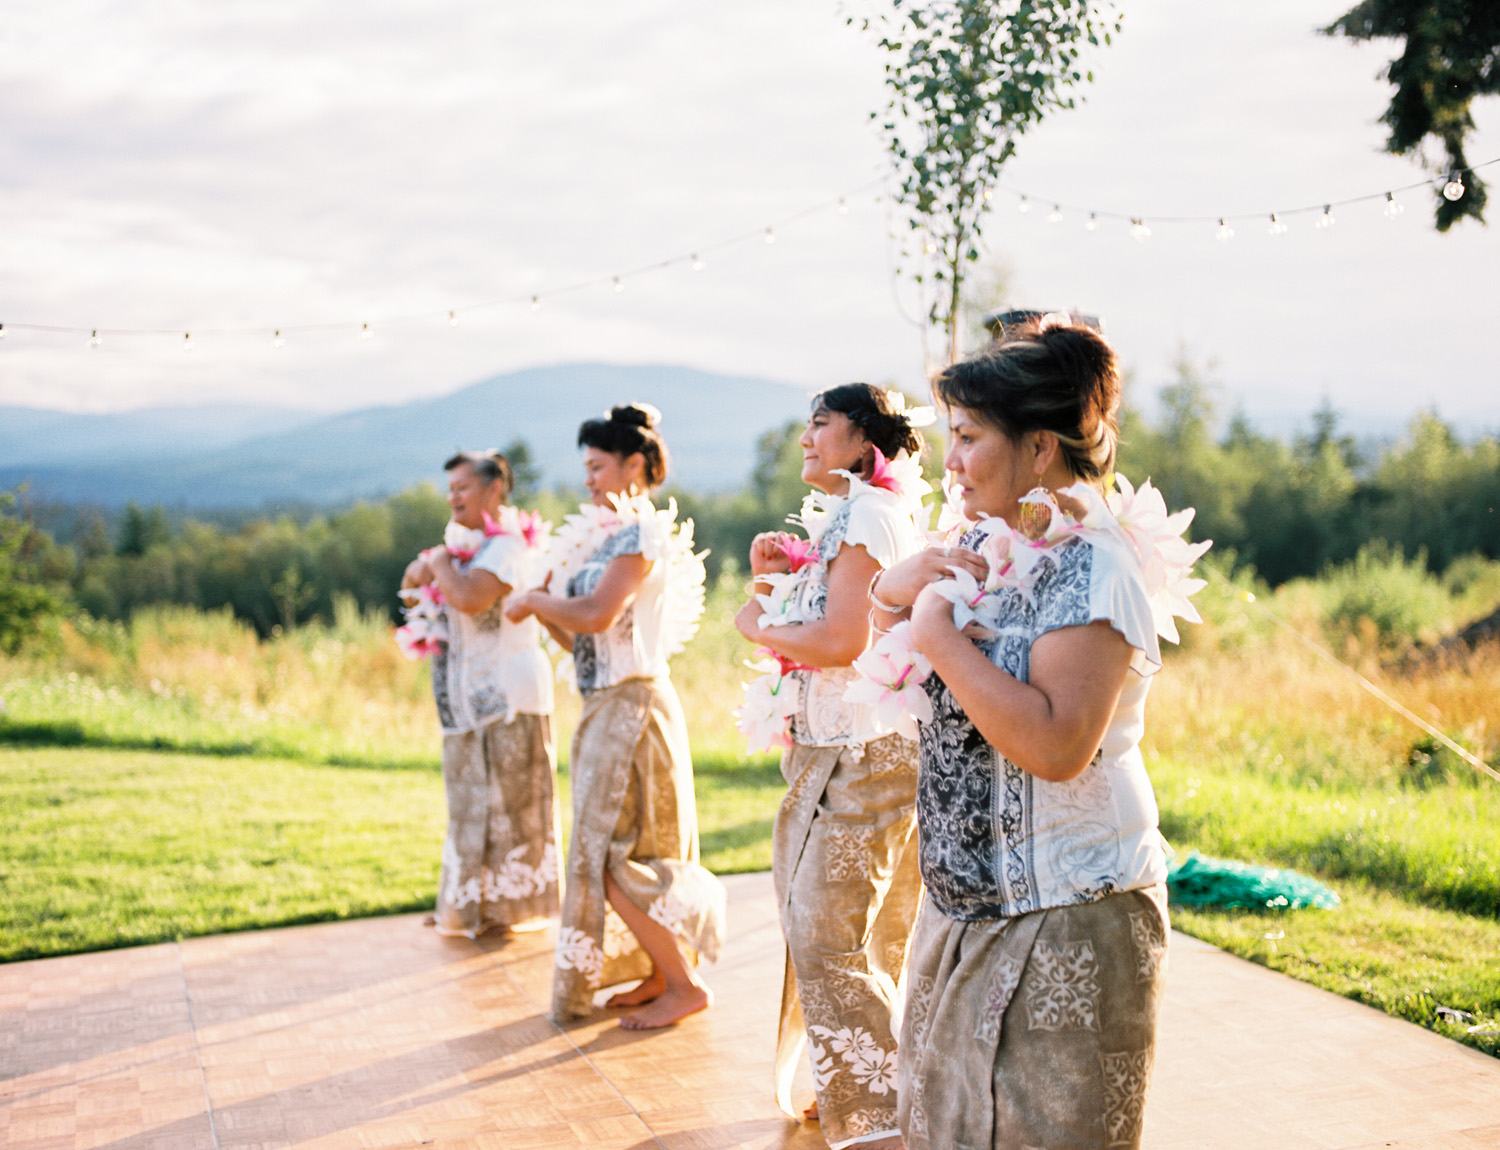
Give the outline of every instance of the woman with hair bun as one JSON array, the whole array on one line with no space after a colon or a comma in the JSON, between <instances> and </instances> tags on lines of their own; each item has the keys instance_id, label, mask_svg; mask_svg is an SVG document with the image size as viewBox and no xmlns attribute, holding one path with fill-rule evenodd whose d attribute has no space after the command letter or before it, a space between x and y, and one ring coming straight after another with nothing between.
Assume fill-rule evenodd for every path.
<instances>
[{"instance_id":1,"label":"woman with hair bun","mask_svg":"<svg viewBox=\"0 0 1500 1150\"><path fill-rule=\"evenodd\" d=\"M1060 316L1050 317L938 375L933 388L948 417L950 438L945 462L961 505L948 547L933 548L881 574L873 589L879 619L891 625L907 615L914 652L927 662L917 797L921 870L928 891L912 943L900 1071L901 1128L912 1150L954 1147L1137 1147L1140 1139L1167 945L1166 858L1152 789L1139 749L1150 677L1161 667L1158 638L1178 638L1172 615L1198 618L1185 597L1203 585L1189 571L1208 544L1190 545L1179 537L1191 514L1168 517L1159 493L1113 476L1120 383L1115 354L1099 335Z\"/></svg>"},{"instance_id":2,"label":"woman with hair bun","mask_svg":"<svg viewBox=\"0 0 1500 1150\"><path fill-rule=\"evenodd\" d=\"M693 547L691 520L677 526L675 501L665 511L653 507L647 492L665 482L668 460L654 407L630 403L582 424L578 436L591 501L568 519L554 541L554 563L545 586L516 597L506 612L512 620L535 616L571 654L584 706L570 754L573 821L555 966L552 1013L560 1021L591 1013L595 990L636 979L640 985L609 1000L608 1006L641 1006L620 1021L629 1030L666 1026L711 1005L712 996L693 970L700 957L713 962L723 941L725 894L719 881L700 865L691 762L682 708L668 676L668 660L695 633L704 602L704 567Z\"/></svg>"},{"instance_id":3,"label":"woman with hair bun","mask_svg":"<svg viewBox=\"0 0 1500 1150\"><path fill-rule=\"evenodd\" d=\"M787 951L775 1073L778 1102L791 1114L790 1086L799 1052L810 1041L818 1117L829 1146L898 1146L894 1004L921 889L912 842L917 756L914 725L893 729L874 706L845 697L856 676L851 666L871 645L869 584L880 572L924 547L922 498L930 489L920 476L921 439L900 395L860 383L836 387L817 396L800 442L804 455L802 478L813 487L799 516L808 540L781 532L761 534L751 544L750 563L757 593L735 617L743 636L770 651L776 662L763 679L749 685L740 723L755 743L785 745L781 769L789 786L773 830L773 874Z\"/></svg>"}]
</instances>

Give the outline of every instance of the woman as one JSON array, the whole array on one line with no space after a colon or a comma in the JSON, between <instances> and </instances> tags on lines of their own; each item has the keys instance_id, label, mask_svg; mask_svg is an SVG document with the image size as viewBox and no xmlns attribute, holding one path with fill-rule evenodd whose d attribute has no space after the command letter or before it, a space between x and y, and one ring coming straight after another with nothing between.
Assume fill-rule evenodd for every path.
<instances>
[{"instance_id":1,"label":"woman","mask_svg":"<svg viewBox=\"0 0 1500 1150\"><path fill-rule=\"evenodd\" d=\"M871 590L886 626L909 614L912 645L933 667L925 686L933 714L922 726L918 808L921 869L928 893L913 940L900 1076L901 1125L909 1147L1138 1146L1166 953L1165 856L1152 792L1139 749L1149 677L1160 665L1152 591L1191 592L1187 570L1200 551L1171 536L1179 521L1142 552L1115 520L1100 493L1113 469L1120 384L1115 354L1097 334L1049 315L1042 324L940 374L933 387L948 414L951 439L945 460L970 523L953 549L931 549L883 574ZM1170 568L1170 588L1147 586L1153 554ZM1081 522L1052 509L1051 500L1083 515ZM1161 627L1175 639L1169 613Z\"/></svg>"},{"instance_id":2,"label":"woman","mask_svg":"<svg viewBox=\"0 0 1500 1150\"><path fill-rule=\"evenodd\" d=\"M643 493L666 480L667 451L655 427L660 415L644 404L614 407L607 418L585 421L579 432L590 502L556 540L561 559L548 579L560 582L560 594L543 588L516 597L507 611L511 619L537 618L571 651L584 707L572 744L570 768L574 817L553 991L553 1016L561 1021L590 1013L595 989L636 978L640 985L609 1000L609 1006L642 1006L620 1022L627 1029L661 1028L710 1006L712 997L693 969L699 957L715 960L723 937L725 896L721 883L700 865L691 766L683 713L668 676L668 658L692 636L703 607L703 565L692 549L692 522L674 528L676 508L658 512Z\"/></svg>"},{"instance_id":3,"label":"woman","mask_svg":"<svg viewBox=\"0 0 1500 1150\"><path fill-rule=\"evenodd\" d=\"M536 928L558 914L557 815L554 799L555 756L550 723L553 701L551 666L539 646L540 630L534 620L505 624L502 610L513 589L532 585L540 576L540 556L514 508L504 507L512 482L509 462L498 452L461 452L447 461L451 515L446 546L431 549L407 566L402 589L427 588L444 637L432 652L432 684L443 736L442 764L449 814L434 923L440 934L473 937L491 930Z\"/></svg>"},{"instance_id":4,"label":"woman","mask_svg":"<svg viewBox=\"0 0 1500 1150\"><path fill-rule=\"evenodd\" d=\"M747 639L777 655L797 703L781 768L789 786L773 830L773 872L787 950L776 1068L778 1100L790 1114L790 1081L804 1040L811 1043L817 1114L829 1145L897 1146L893 1007L920 891L914 850L908 850L914 824L917 745L881 724L874 708L843 698L855 675L850 665L870 646L869 583L882 570L920 550L926 541L917 522L927 490L917 463L922 441L896 396L866 384L849 384L819 394L800 442L804 455L802 479L816 489L802 511L812 547L783 533L762 534L751 544L750 563L758 594L738 612L735 625Z\"/></svg>"}]
</instances>

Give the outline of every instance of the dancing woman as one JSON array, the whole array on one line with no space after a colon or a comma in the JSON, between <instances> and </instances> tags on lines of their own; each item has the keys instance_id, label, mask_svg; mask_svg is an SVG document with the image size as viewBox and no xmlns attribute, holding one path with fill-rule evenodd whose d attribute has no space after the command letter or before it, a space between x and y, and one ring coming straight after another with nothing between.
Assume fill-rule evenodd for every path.
<instances>
[{"instance_id":1,"label":"dancing woman","mask_svg":"<svg viewBox=\"0 0 1500 1150\"><path fill-rule=\"evenodd\" d=\"M920 892L914 849L909 850L914 823L917 750L914 728L903 736L882 725L871 706L844 700L854 675L850 665L870 646L868 585L880 571L918 551L926 542L917 522L927 490L917 459L922 443L897 396L865 384L849 384L819 394L800 442L804 455L802 478L817 490L805 502L801 518L810 540L770 532L754 539L749 557L757 594L735 617L743 636L777 655L776 695L796 703L781 767L788 786L773 831L773 873L787 951L776 1066L778 1100L789 1113L791 1076L804 1041L811 1041L817 1114L830 1147L900 1145L895 1107L896 1051L892 1012Z\"/></svg>"},{"instance_id":2,"label":"dancing woman","mask_svg":"<svg viewBox=\"0 0 1500 1150\"><path fill-rule=\"evenodd\" d=\"M533 585L542 575L534 518L505 504L512 484L510 464L500 452L461 452L447 461L451 515L444 546L431 549L407 566L402 585L408 599L425 597L438 620L443 640L432 645L432 685L443 737L442 764L449 818L443 850L434 925L440 934L474 937L491 930L536 928L558 914L558 818L554 798L555 755L551 729L552 676L535 621L505 623L502 612L513 589Z\"/></svg>"},{"instance_id":3,"label":"dancing woman","mask_svg":"<svg viewBox=\"0 0 1500 1150\"><path fill-rule=\"evenodd\" d=\"M1187 516L1170 521L1150 485L1105 497L1114 462L1120 383L1114 352L1098 335L1059 316L940 374L933 388L949 417L950 439L946 460L969 523L952 548L931 549L883 573L872 590L887 626L909 613L912 643L934 671L924 685L932 714L922 725L918 808L921 868L928 892L912 944L900 1072L901 1125L910 1148L1138 1146L1167 950L1166 863L1154 798L1139 748L1150 676L1160 667L1158 633L1176 639L1171 613L1197 618L1183 596L1202 585L1186 577L1200 550L1178 538Z\"/></svg>"},{"instance_id":4,"label":"dancing woman","mask_svg":"<svg viewBox=\"0 0 1500 1150\"><path fill-rule=\"evenodd\" d=\"M655 427L659 414L645 404L615 406L607 418L584 421L578 435L590 500L554 540L555 562L547 587L516 596L506 613L513 619L536 617L571 653L584 706L570 754L573 819L551 1010L559 1021L589 1014L596 989L637 978L640 985L611 999L609 1006L641 1006L620 1023L633 1030L665 1026L711 1005L711 994L693 970L700 956L713 962L723 939L725 894L719 881L700 865L691 763L682 708L668 676L668 659L692 636L703 608L704 567L692 550L692 521L675 526L676 507L658 511L644 493L666 480L667 450Z\"/></svg>"}]
</instances>

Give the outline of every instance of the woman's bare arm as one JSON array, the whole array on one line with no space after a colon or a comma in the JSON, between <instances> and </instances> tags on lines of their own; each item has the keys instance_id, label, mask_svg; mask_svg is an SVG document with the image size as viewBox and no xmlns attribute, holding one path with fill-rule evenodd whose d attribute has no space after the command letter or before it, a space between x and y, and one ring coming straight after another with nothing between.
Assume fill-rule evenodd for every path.
<instances>
[{"instance_id":1,"label":"woman's bare arm","mask_svg":"<svg viewBox=\"0 0 1500 1150\"><path fill-rule=\"evenodd\" d=\"M1041 779L1060 783L1079 775L1095 757L1124 686L1133 652L1121 634L1103 620L1044 633L1032 646L1028 683L1023 683L993 663L954 627L951 602L929 589L922 590L913 609L913 640L984 738L1012 763Z\"/></svg>"},{"instance_id":2,"label":"woman's bare arm","mask_svg":"<svg viewBox=\"0 0 1500 1150\"><path fill-rule=\"evenodd\" d=\"M735 625L748 640L801 663L822 668L848 666L869 647L870 638L868 586L880 566L862 545L843 544L828 568L828 594L824 618L804 623L765 627L760 624L765 611L757 600L752 599L735 616Z\"/></svg>"},{"instance_id":3,"label":"woman's bare arm","mask_svg":"<svg viewBox=\"0 0 1500 1150\"><path fill-rule=\"evenodd\" d=\"M446 601L465 614L477 614L488 609L511 592L511 587L500 580L493 572L480 568L461 571L453 564L451 557L444 548L436 548L428 555L428 563L433 579Z\"/></svg>"},{"instance_id":4,"label":"woman's bare arm","mask_svg":"<svg viewBox=\"0 0 1500 1150\"><path fill-rule=\"evenodd\" d=\"M608 630L632 603L650 572L653 563L639 554L618 556L607 564L593 592L588 595L569 598L555 595L544 589L528 591L514 597L506 607L506 616L514 622L534 615L561 644L566 636L570 648L573 635L598 633Z\"/></svg>"}]
</instances>

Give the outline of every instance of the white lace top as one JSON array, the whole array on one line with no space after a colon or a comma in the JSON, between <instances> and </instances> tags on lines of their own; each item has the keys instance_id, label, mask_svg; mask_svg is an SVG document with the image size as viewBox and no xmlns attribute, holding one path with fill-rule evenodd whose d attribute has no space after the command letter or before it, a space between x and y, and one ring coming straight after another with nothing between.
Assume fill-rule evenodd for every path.
<instances>
[{"instance_id":1,"label":"white lace top","mask_svg":"<svg viewBox=\"0 0 1500 1150\"><path fill-rule=\"evenodd\" d=\"M534 617L517 624L503 618L503 598L484 611L470 615L446 603L441 607L446 623L446 641L433 656L431 670L434 695L443 733L452 734L474 730L496 721L510 721L516 713L549 715L553 709L553 679L550 663L540 647L541 629ZM488 537L470 562L457 564L458 571L487 570L513 590L529 588L541 579L541 558L516 535L501 534Z\"/></svg>"},{"instance_id":2,"label":"white lace top","mask_svg":"<svg viewBox=\"0 0 1500 1150\"><path fill-rule=\"evenodd\" d=\"M675 503L665 511L654 510L643 498L625 506L632 519L607 536L567 577L566 593L569 598L592 594L610 561L623 555L640 554L652 564L632 603L607 631L575 635L572 653L578 688L584 694L633 678L668 676L668 661L695 632L704 605L704 568L700 557L692 552L692 521L675 526Z\"/></svg>"},{"instance_id":3,"label":"white lace top","mask_svg":"<svg viewBox=\"0 0 1500 1150\"><path fill-rule=\"evenodd\" d=\"M918 804L921 869L931 897L945 916L961 920L990 919L1097 900L1113 893L1146 887L1166 880L1166 859L1152 787L1139 749L1150 676L1161 664L1150 599L1138 566L1124 548L1080 539L1056 547L1043 561L1047 566L1028 593L1016 587L998 590L992 637L977 644L990 660L1022 682L1028 682L1032 643L1049 631L1106 619L1134 649L1132 669L1093 763L1067 782L1046 782L1012 764L979 733L936 673L924 683L933 706L933 720L922 724ZM975 549L983 533L969 531L959 545Z\"/></svg>"},{"instance_id":4,"label":"white lace top","mask_svg":"<svg viewBox=\"0 0 1500 1150\"><path fill-rule=\"evenodd\" d=\"M789 617L800 622L825 618L828 593L828 569L843 545L862 545L884 570L921 550L927 542L913 515L921 510L920 502L904 501L885 489L860 485L850 498L822 497L817 501L828 515L815 519L804 512L804 521L817 550L817 562L803 568L792 578L786 592L790 608ZM791 735L795 742L807 746L860 746L893 732L880 722L873 706L845 701L844 693L857 676L852 666L791 672L799 685L799 707L792 717Z\"/></svg>"}]
</instances>

